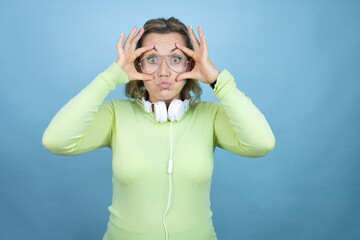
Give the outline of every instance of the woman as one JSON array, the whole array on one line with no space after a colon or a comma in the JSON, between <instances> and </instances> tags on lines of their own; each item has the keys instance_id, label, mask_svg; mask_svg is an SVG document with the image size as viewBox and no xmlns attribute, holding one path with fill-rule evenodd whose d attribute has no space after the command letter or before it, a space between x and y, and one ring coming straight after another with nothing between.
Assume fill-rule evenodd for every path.
<instances>
[{"instance_id":1,"label":"woman","mask_svg":"<svg viewBox=\"0 0 360 240\"><path fill-rule=\"evenodd\" d=\"M104 236L103 240L127 239L153 239L192 240L217 239L213 227L209 196L213 166L213 152L217 146L240 156L259 157L266 155L274 148L275 140L272 132L264 116L241 91L237 89L234 79L227 70L219 72L208 57L208 50L202 28L198 28L199 42L190 26L188 30L183 23L172 17L168 19L151 19L138 31L135 26L127 38L122 33L117 44L118 59L64 106L51 121L43 136L43 144L50 152L61 155L79 155L103 147L111 147L113 154L113 197L107 231ZM201 90L197 81L209 84L220 103L208 102L199 102ZM105 97L119 84L126 84L126 95L135 100L112 99L103 103Z\"/></svg>"}]
</instances>

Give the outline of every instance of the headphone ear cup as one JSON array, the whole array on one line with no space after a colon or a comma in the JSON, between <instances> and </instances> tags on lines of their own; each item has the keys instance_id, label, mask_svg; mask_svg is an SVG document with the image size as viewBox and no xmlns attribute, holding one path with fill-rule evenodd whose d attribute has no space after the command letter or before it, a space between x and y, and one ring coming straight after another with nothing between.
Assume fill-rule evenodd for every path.
<instances>
[{"instance_id":1,"label":"headphone ear cup","mask_svg":"<svg viewBox=\"0 0 360 240\"><path fill-rule=\"evenodd\" d=\"M142 100L144 108L146 112L151 113L152 111L152 109L151 102L150 102L144 99L146 98L142 97Z\"/></svg>"},{"instance_id":2,"label":"headphone ear cup","mask_svg":"<svg viewBox=\"0 0 360 240\"><path fill-rule=\"evenodd\" d=\"M154 113L157 121L161 123L163 123L167 122L167 112L166 105L164 101L154 102Z\"/></svg>"},{"instance_id":3,"label":"headphone ear cup","mask_svg":"<svg viewBox=\"0 0 360 240\"><path fill-rule=\"evenodd\" d=\"M168 119L171 120L180 121L180 120L185 112L188 108L189 100L186 100L182 101L179 99L175 99L170 103L168 111Z\"/></svg>"}]
</instances>

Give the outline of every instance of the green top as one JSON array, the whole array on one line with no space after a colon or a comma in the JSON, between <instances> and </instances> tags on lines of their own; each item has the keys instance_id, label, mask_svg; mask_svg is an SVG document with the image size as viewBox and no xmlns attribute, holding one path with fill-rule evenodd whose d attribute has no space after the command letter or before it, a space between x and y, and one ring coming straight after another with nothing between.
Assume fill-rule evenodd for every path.
<instances>
[{"instance_id":1,"label":"green top","mask_svg":"<svg viewBox=\"0 0 360 240\"><path fill-rule=\"evenodd\" d=\"M108 240L122 239L153 240L165 239L165 231L163 223L163 216L168 203L169 187L168 165L170 153L170 121L162 124L157 122L135 101L119 99L113 99L103 102L106 97L117 85L129 82L126 73L114 62L62 108L51 121L43 136L42 143L49 152L61 155L79 155L103 147L112 148L113 190L112 205L108 208L110 213L108 228L103 239ZM166 215L166 226L170 240L203 240L216 239L212 221L212 212L210 208L210 190L213 167L213 154L216 146L241 156L258 157L264 156L274 148L275 138L264 116L244 93L237 89L234 79L228 71L224 70L219 75L213 92L220 102L200 102L195 104L186 111L179 122L172 122L173 170L171 175L172 187L170 206Z\"/></svg>"}]
</instances>

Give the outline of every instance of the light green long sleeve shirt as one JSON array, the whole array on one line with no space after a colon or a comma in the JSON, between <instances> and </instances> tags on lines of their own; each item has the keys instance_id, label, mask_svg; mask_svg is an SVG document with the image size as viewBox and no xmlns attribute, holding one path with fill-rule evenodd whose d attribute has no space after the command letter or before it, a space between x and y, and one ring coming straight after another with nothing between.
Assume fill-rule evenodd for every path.
<instances>
[{"instance_id":1,"label":"light green long sleeve shirt","mask_svg":"<svg viewBox=\"0 0 360 240\"><path fill-rule=\"evenodd\" d=\"M114 99L104 102L105 97L118 85L129 82L126 73L114 62L104 72L100 74L78 94L62 107L52 120L43 135L42 143L49 152L61 155L79 155L103 147L112 148L113 190L112 204L108 208L110 213L108 228L102 240L154 240L165 239L165 230L163 224L163 215L167 205L169 190L168 164L170 153L170 121L161 124L157 122L135 101L120 99ZM201 102L191 107L185 112L180 121L172 123L173 162L171 202L166 217L166 225L170 240L217 240L212 221L212 212L210 208L210 191L213 168L213 154L216 146L220 147L240 156L259 157L266 155L274 148L275 138L264 116L244 93L237 89L234 79L228 71L223 70L218 77L217 82L213 91L219 102Z\"/></svg>"}]
</instances>

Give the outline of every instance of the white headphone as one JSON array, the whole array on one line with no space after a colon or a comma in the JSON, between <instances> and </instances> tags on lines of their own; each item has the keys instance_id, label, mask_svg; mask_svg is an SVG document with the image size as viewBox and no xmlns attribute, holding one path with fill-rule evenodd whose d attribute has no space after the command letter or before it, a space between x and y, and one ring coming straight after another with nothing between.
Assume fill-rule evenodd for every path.
<instances>
[{"instance_id":1,"label":"white headphone","mask_svg":"<svg viewBox=\"0 0 360 240\"><path fill-rule=\"evenodd\" d=\"M190 100L186 99L183 101L179 99L175 99L170 103L168 111L166 108L166 105L164 101L160 101L153 103L152 103L148 101L143 97L142 98L142 103L146 112L151 113L153 112L152 109L152 104L154 104L154 116L155 115L154 119L158 122L163 123L167 122L168 118L171 121L180 121L180 120L184 113L188 110L189 106L189 101Z\"/></svg>"}]
</instances>

